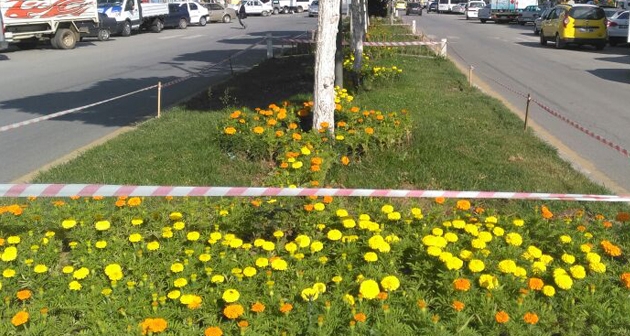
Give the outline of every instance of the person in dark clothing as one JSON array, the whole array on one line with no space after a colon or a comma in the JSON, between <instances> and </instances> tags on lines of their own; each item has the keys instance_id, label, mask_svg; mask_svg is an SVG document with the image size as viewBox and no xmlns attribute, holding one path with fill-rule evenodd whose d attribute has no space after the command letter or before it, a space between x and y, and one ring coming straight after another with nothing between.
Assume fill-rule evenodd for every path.
<instances>
[{"instance_id":1,"label":"person in dark clothing","mask_svg":"<svg viewBox=\"0 0 630 336\"><path fill-rule=\"evenodd\" d=\"M239 22L243 29L246 29L247 27L242 20L246 18L247 16L247 15L244 2L241 2L241 5L238 11L238 13L237 17Z\"/></svg>"}]
</instances>

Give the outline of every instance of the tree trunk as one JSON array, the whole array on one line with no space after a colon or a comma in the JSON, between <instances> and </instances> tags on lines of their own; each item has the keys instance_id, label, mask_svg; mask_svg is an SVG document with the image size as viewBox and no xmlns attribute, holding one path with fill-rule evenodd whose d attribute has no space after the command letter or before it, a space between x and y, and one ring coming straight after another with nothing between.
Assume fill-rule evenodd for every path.
<instances>
[{"instance_id":1,"label":"tree trunk","mask_svg":"<svg viewBox=\"0 0 630 336\"><path fill-rule=\"evenodd\" d=\"M341 1L340 2L339 11L338 30L336 38L335 66L335 86L342 88L344 87L343 80L343 26L342 15L343 5Z\"/></svg>"},{"instance_id":2,"label":"tree trunk","mask_svg":"<svg viewBox=\"0 0 630 336\"><path fill-rule=\"evenodd\" d=\"M313 124L314 129L320 130L323 124L327 126L330 132L334 133L335 90L334 92L335 74L335 61L336 39L338 28L340 0L321 0L319 4L317 43L316 56L315 56Z\"/></svg>"},{"instance_id":3,"label":"tree trunk","mask_svg":"<svg viewBox=\"0 0 630 336\"><path fill-rule=\"evenodd\" d=\"M365 25L364 0L352 0L351 14L352 16L352 47L354 58L352 77L353 85L357 89L360 85L362 62L363 48L363 44L365 33L364 29Z\"/></svg>"}]
</instances>

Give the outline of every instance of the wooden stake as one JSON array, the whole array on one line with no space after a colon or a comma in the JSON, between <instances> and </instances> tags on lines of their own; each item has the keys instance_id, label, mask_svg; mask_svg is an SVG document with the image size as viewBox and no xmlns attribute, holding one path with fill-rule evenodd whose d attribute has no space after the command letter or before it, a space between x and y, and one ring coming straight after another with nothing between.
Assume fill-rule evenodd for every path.
<instances>
[{"instance_id":1,"label":"wooden stake","mask_svg":"<svg viewBox=\"0 0 630 336\"><path fill-rule=\"evenodd\" d=\"M158 82L157 91L157 118L160 118L161 116L161 91L162 87L161 82Z\"/></svg>"},{"instance_id":2,"label":"wooden stake","mask_svg":"<svg viewBox=\"0 0 630 336\"><path fill-rule=\"evenodd\" d=\"M468 75L469 82L469 86L472 86L472 72L474 68L471 64L469 67L469 77Z\"/></svg>"},{"instance_id":3,"label":"wooden stake","mask_svg":"<svg viewBox=\"0 0 630 336\"><path fill-rule=\"evenodd\" d=\"M531 98L531 94L528 93L527 99L526 110L524 126L524 130L528 129L527 128L528 120L529 109Z\"/></svg>"}]
</instances>

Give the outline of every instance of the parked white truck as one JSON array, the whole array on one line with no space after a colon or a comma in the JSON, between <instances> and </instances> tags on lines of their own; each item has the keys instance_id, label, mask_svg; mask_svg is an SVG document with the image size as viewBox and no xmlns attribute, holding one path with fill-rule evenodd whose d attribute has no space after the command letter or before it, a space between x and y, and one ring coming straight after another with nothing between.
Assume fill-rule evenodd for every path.
<instances>
[{"instance_id":1,"label":"parked white truck","mask_svg":"<svg viewBox=\"0 0 630 336\"><path fill-rule=\"evenodd\" d=\"M506 23L516 21L518 14L530 5L538 5L538 0L489 0L486 6L478 10L478 17L482 24L488 21L493 21L497 23Z\"/></svg>"},{"instance_id":2,"label":"parked white truck","mask_svg":"<svg viewBox=\"0 0 630 336\"><path fill-rule=\"evenodd\" d=\"M315 0L272 0L273 10L273 14L284 13L301 13L307 10L311 3Z\"/></svg>"},{"instance_id":3,"label":"parked white truck","mask_svg":"<svg viewBox=\"0 0 630 336\"><path fill-rule=\"evenodd\" d=\"M9 43L14 43L23 48L32 48L41 40L49 40L55 49L73 49L83 34L87 34L90 29L86 27L98 25L98 14L95 0L0 0L0 10L4 24L5 41Z\"/></svg>"},{"instance_id":4,"label":"parked white truck","mask_svg":"<svg viewBox=\"0 0 630 336\"><path fill-rule=\"evenodd\" d=\"M4 27L1 10L0 12L0 50L3 50L8 48L8 43L5 38L4 31Z\"/></svg>"},{"instance_id":5,"label":"parked white truck","mask_svg":"<svg viewBox=\"0 0 630 336\"><path fill-rule=\"evenodd\" d=\"M164 19L169 13L168 3L156 3L140 2L137 0L98 0L98 11L105 14L109 17L114 18L117 22L117 30L112 34L118 34L123 36L127 36L131 35L132 31L149 30L153 32L158 33L162 31L164 27Z\"/></svg>"}]
</instances>

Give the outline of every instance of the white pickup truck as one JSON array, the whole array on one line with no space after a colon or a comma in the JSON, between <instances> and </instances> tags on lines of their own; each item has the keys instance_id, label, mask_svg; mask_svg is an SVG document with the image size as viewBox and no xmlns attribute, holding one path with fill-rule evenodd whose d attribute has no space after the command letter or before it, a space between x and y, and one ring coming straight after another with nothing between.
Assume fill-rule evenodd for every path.
<instances>
[{"instance_id":1,"label":"white pickup truck","mask_svg":"<svg viewBox=\"0 0 630 336\"><path fill-rule=\"evenodd\" d=\"M32 48L41 40L50 40L52 47L58 49L73 49L82 36L89 32L88 26L93 26L99 24L96 0L35 0L31 1L13 0L0 0L0 10L2 14L5 42L14 43L23 48Z\"/></svg>"},{"instance_id":2,"label":"white pickup truck","mask_svg":"<svg viewBox=\"0 0 630 336\"><path fill-rule=\"evenodd\" d=\"M3 50L8 48L8 43L5 39L4 32L4 26L2 18L2 14L0 11L0 50Z\"/></svg>"},{"instance_id":3,"label":"white pickup truck","mask_svg":"<svg viewBox=\"0 0 630 336\"><path fill-rule=\"evenodd\" d=\"M105 14L109 17L116 19L117 23L117 30L112 34L119 34L123 36L127 36L131 35L132 31L149 30L153 32L158 33L162 31L164 27L164 20L169 13L168 3L154 3L140 2L137 0L98 0L98 11Z\"/></svg>"}]
</instances>

